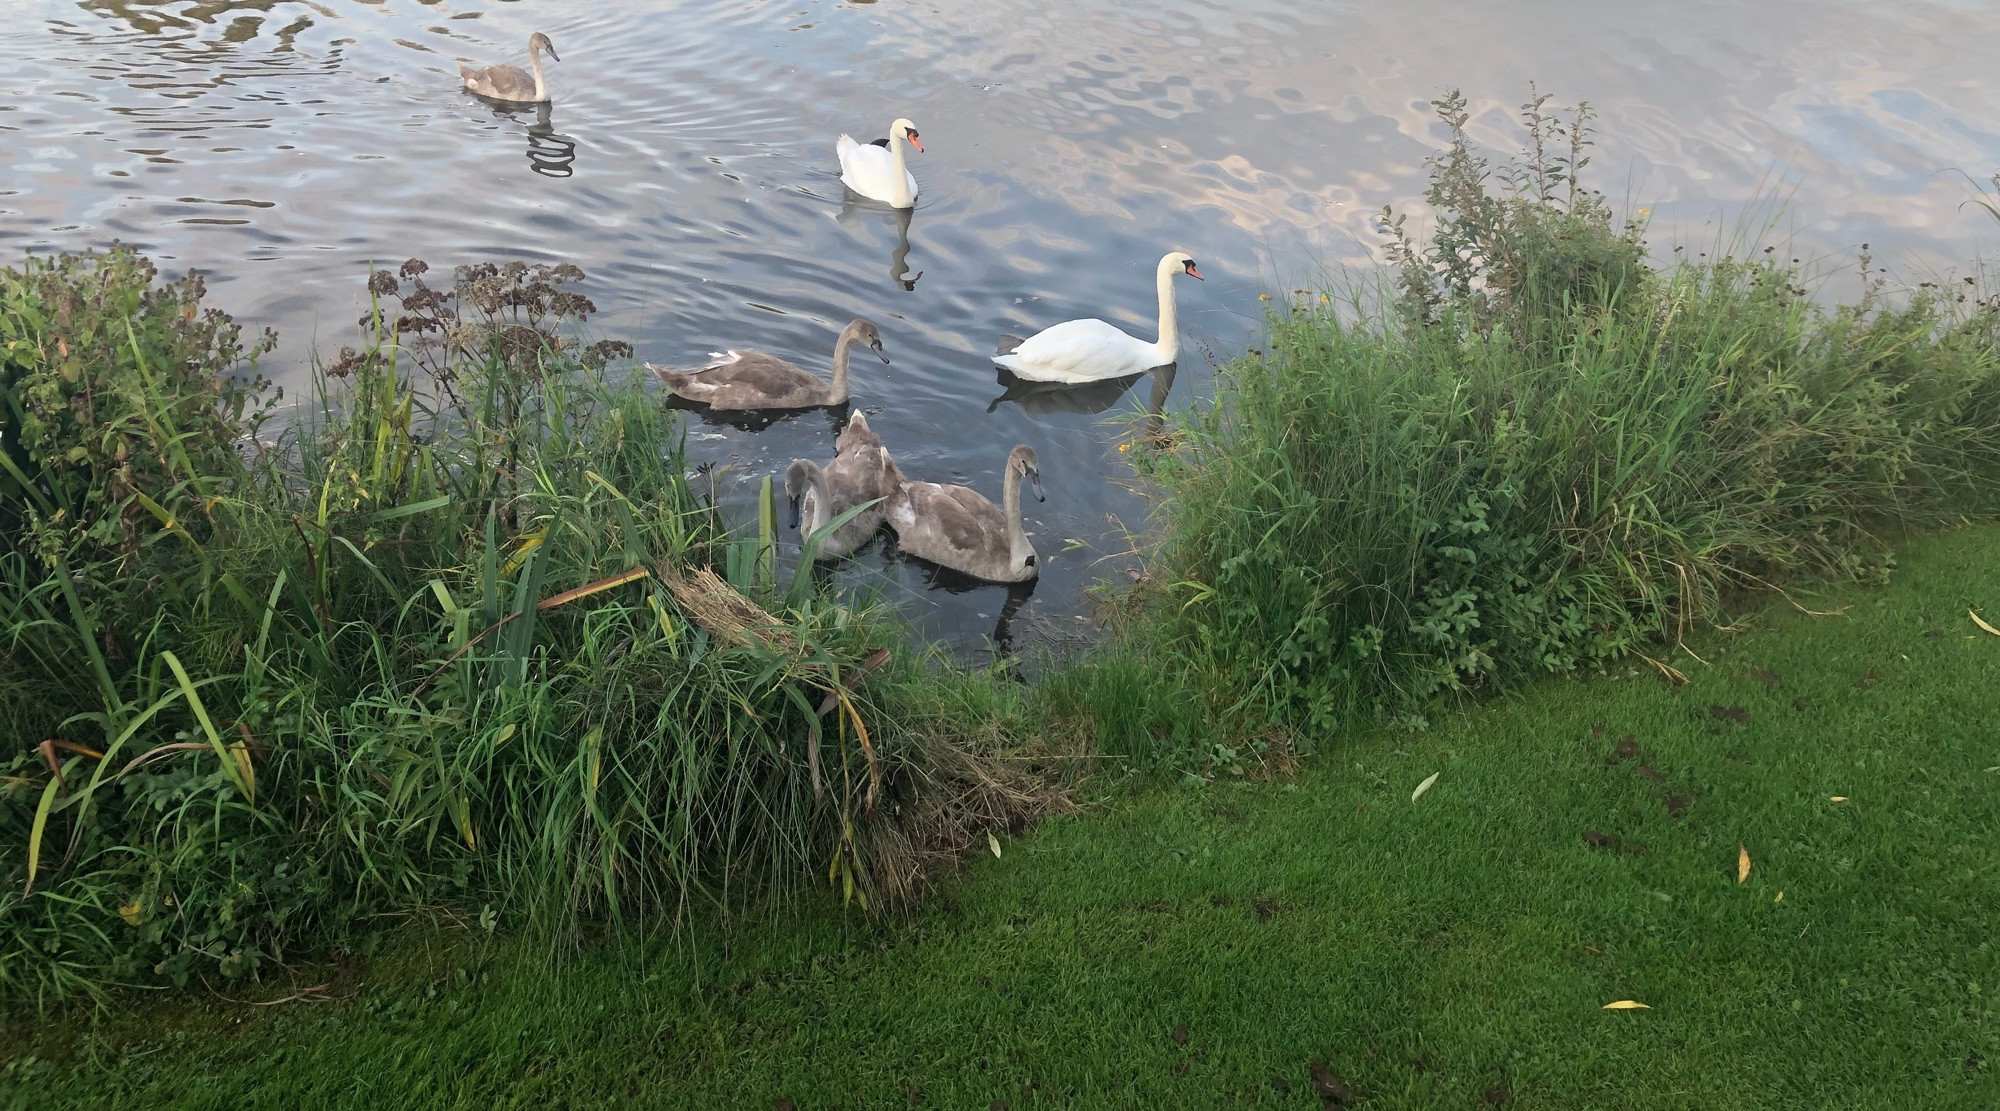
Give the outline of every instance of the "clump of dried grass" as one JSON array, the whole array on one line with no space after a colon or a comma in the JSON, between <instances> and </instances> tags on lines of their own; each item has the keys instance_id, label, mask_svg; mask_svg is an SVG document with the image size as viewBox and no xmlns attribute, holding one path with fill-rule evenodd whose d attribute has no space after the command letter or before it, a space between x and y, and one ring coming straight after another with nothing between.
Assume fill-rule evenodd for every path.
<instances>
[{"instance_id":1,"label":"clump of dried grass","mask_svg":"<svg viewBox=\"0 0 2000 1111\"><path fill-rule=\"evenodd\" d=\"M872 824L865 849L878 905L898 907L913 905L929 887L956 868L968 853L980 852L1048 817L1076 809L1076 790L1085 772L1085 746L1071 739L1052 740L1046 733L1021 742L1008 723L990 719L962 735L936 734L925 741L921 760L899 777L883 820Z\"/></svg>"},{"instance_id":2,"label":"clump of dried grass","mask_svg":"<svg viewBox=\"0 0 2000 1111\"><path fill-rule=\"evenodd\" d=\"M656 573L691 620L717 638L739 647L760 648L782 655L797 655L802 647L799 637L788 625L748 599L712 570L703 567L690 573L663 564Z\"/></svg>"}]
</instances>

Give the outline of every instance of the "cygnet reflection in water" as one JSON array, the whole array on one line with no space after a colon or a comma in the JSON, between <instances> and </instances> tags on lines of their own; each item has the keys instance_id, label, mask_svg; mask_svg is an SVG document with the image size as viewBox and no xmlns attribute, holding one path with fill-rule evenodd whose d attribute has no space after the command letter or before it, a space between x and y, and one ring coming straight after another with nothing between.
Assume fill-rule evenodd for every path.
<instances>
[{"instance_id":1,"label":"cygnet reflection in water","mask_svg":"<svg viewBox=\"0 0 2000 1111\"><path fill-rule=\"evenodd\" d=\"M663 390L659 395L662 405L688 413L708 425L726 427L749 433L761 432L779 423L815 414L822 415L829 423L829 432L836 437L846 424L851 402L813 409L774 409L716 410L697 402L693 402Z\"/></svg>"},{"instance_id":2,"label":"cygnet reflection in water","mask_svg":"<svg viewBox=\"0 0 2000 1111\"><path fill-rule=\"evenodd\" d=\"M899 562L920 570L927 588L953 595L967 594L976 591L1005 590L1006 595L990 637L993 653L998 659L1012 655L1015 622L1020 611L1032 597L1040 580L1039 576L1022 582L1007 584L988 582L903 552L898 545L893 530L884 529L879 534L885 569Z\"/></svg>"},{"instance_id":3,"label":"cygnet reflection in water","mask_svg":"<svg viewBox=\"0 0 2000 1111\"><path fill-rule=\"evenodd\" d=\"M1164 407L1177 374L1177 365L1169 364L1145 373L1074 385L1032 381L1020 378L1004 368L998 368L996 379L1006 390L990 402L986 411L993 414L1002 403L1012 403L1028 416L1039 421L1062 414L1098 414L1113 407L1139 379L1150 376L1152 384L1147 410L1150 415L1148 432L1157 433L1163 420Z\"/></svg>"},{"instance_id":4,"label":"cygnet reflection in water","mask_svg":"<svg viewBox=\"0 0 2000 1111\"><path fill-rule=\"evenodd\" d=\"M532 171L545 176L566 178L573 175L577 144L574 139L555 132L551 122L551 105L544 104L538 107L536 121L528 127L527 157Z\"/></svg>"},{"instance_id":5,"label":"cygnet reflection in water","mask_svg":"<svg viewBox=\"0 0 2000 1111\"><path fill-rule=\"evenodd\" d=\"M574 138L555 132L552 122L552 103L544 102L536 105L492 105L495 118L516 122L531 111L533 118L527 124L525 131L527 139L526 155L531 171L544 176L566 178L574 175L577 143Z\"/></svg>"},{"instance_id":6,"label":"cygnet reflection in water","mask_svg":"<svg viewBox=\"0 0 2000 1111\"><path fill-rule=\"evenodd\" d=\"M891 253L889 275L904 291L913 291L923 275L921 270L913 274L908 271L907 259L911 249L909 234L914 208L895 208L883 203L868 200L848 189L842 207L835 219L838 224L851 230L862 224L870 215L894 228L896 243Z\"/></svg>"}]
</instances>

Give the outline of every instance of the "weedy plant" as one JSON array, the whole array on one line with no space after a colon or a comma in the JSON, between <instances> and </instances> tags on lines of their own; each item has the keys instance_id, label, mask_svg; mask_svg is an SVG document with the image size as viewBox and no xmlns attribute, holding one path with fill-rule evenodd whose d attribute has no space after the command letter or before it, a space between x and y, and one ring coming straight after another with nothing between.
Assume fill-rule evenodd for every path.
<instances>
[{"instance_id":1,"label":"weedy plant","mask_svg":"<svg viewBox=\"0 0 2000 1111\"><path fill-rule=\"evenodd\" d=\"M1848 579L1879 574L1896 531L1952 511L1993 511L2000 486L2000 302L1930 286L1893 301L1872 281L1858 302L1828 308L1811 296L1811 281L1770 254L1648 266L1641 219L1622 222L1578 178L1589 144L1585 106L1558 123L1539 92L1523 108L1529 151L1497 173L1466 138L1466 101L1455 92L1435 103L1452 142L1430 165L1436 233L1421 243L1385 210L1394 287L1377 295L1303 299L1271 321L1269 349L1225 368L1214 405L1185 418L1150 465L1170 495L1159 577L1170 595L1142 613L1137 639L1223 710L1260 707L1309 745L1355 712L1408 716L1413 724L1437 697L1636 654L1656 658L1692 624L1716 618L1734 591L1775 588L1802 572Z\"/></svg>"},{"instance_id":2,"label":"weedy plant","mask_svg":"<svg viewBox=\"0 0 2000 1111\"><path fill-rule=\"evenodd\" d=\"M879 615L826 600L804 572L781 583L768 525L738 537L688 482L679 422L634 380L609 379L603 365L630 348L568 339L593 306L563 287L584 277L573 267L461 267L448 293L425 286L421 261L372 280L371 341L331 362L298 413L268 422L250 350L224 316L201 308L198 280L153 290L149 265L122 249L3 273L6 364L0 390L8 510L26 523L0 541L0 719L19 740L0 769L0 995L44 1003L110 986L254 975L263 964L372 945L385 918L428 907L550 927L675 916L693 902L735 907L822 875L861 905L907 898L932 858L984 827L1053 803L1029 762L1004 757L1005 731L955 726L941 709L984 697L988 724L1018 712L1018 697L885 650L895 632Z\"/></svg>"}]
</instances>

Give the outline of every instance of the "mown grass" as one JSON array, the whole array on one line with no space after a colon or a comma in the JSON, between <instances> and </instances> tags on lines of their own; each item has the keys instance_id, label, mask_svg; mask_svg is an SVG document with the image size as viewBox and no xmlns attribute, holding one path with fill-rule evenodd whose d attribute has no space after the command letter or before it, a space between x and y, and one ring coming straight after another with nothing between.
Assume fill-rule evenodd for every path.
<instances>
[{"instance_id":1,"label":"mown grass","mask_svg":"<svg viewBox=\"0 0 2000 1111\"><path fill-rule=\"evenodd\" d=\"M9 1028L7 1080L17 1102L39 1106L1318 1107L1315 1061L1374 1107L1991 1107L2000 1096L2000 955L1989 926L2000 913L2000 754L1991 725L2000 643L1967 616L2000 612L2000 533L1980 526L1914 544L1886 587L1812 594L1813 617L1778 603L1741 619L1746 632L1692 637L1682 687L1643 667L1603 678L1547 680L1413 734L1384 728L1355 738L1292 782L1223 778L1202 790L1151 791L1109 810L1049 822L980 864L919 916L882 926L836 911L587 950L554 969L535 948L436 941L391 965L337 979L332 1002L261 1009L211 1000L104 1018L98 1030ZM1621 998L1648 1003L1646 1011L1603 1011ZM1739 845L1753 866L1738 883Z\"/></svg>"}]
</instances>

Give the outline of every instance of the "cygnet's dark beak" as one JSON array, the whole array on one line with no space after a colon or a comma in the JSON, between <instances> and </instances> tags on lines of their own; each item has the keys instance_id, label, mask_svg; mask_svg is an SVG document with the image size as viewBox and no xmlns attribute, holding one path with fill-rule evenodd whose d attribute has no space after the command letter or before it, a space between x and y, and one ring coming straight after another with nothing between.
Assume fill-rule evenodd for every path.
<instances>
[{"instance_id":1,"label":"cygnet's dark beak","mask_svg":"<svg viewBox=\"0 0 2000 1111\"><path fill-rule=\"evenodd\" d=\"M891 360L882 346L879 342L870 345L871 347L885 365L890 364Z\"/></svg>"},{"instance_id":2,"label":"cygnet's dark beak","mask_svg":"<svg viewBox=\"0 0 2000 1111\"><path fill-rule=\"evenodd\" d=\"M1045 502L1046 500L1039 478L1038 473L1031 473L1028 476L1032 491L1038 502Z\"/></svg>"},{"instance_id":3,"label":"cygnet's dark beak","mask_svg":"<svg viewBox=\"0 0 2000 1111\"><path fill-rule=\"evenodd\" d=\"M799 530L801 522L801 511L802 495L794 495L788 499L789 514L787 527L793 531Z\"/></svg>"},{"instance_id":4,"label":"cygnet's dark beak","mask_svg":"<svg viewBox=\"0 0 2000 1111\"><path fill-rule=\"evenodd\" d=\"M560 62L561 60L551 43L545 49L551 59Z\"/></svg>"}]
</instances>

